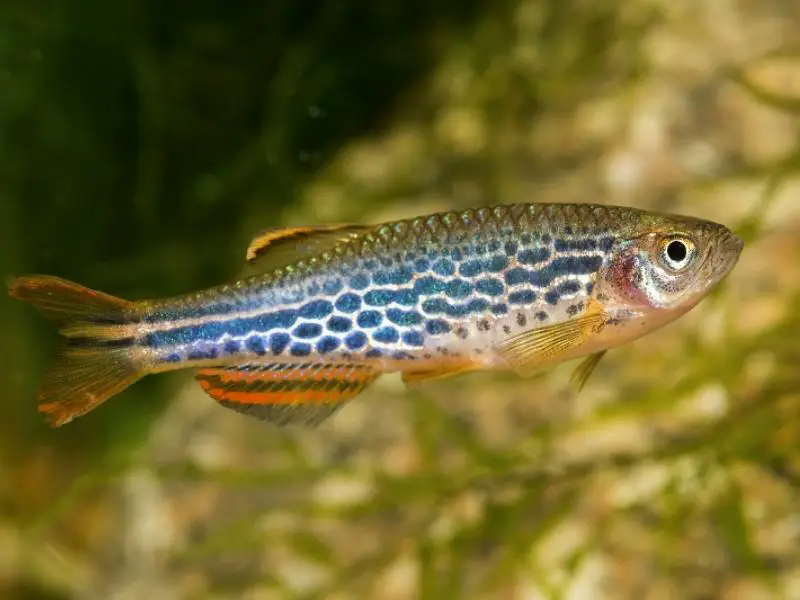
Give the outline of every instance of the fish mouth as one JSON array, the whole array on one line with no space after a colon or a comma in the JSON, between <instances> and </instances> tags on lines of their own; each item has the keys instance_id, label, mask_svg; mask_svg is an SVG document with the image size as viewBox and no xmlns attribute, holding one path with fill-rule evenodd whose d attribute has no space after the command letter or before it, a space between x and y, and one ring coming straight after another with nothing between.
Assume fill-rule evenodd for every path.
<instances>
[{"instance_id":1,"label":"fish mouth","mask_svg":"<svg viewBox=\"0 0 800 600\"><path fill-rule=\"evenodd\" d=\"M716 285L727 276L736 264L744 246L743 239L726 229L724 235L710 244L695 272L693 285L706 291Z\"/></svg>"},{"instance_id":2,"label":"fish mouth","mask_svg":"<svg viewBox=\"0 0 800 600\"><path fill-rule=\"evenodd\" d=\"M730 271L737 262L744 247L744 241L740 237L729 231L721 242L722 252L727 261L727 267L726 271Z\"/></svg>"},{"instance_id":3,"label":"fish mouth","mask_svg":"<svg viewBox=\"0 0 800 600\"><path fill-rule=\"evenodd\" d=\"M744 241L739 237L735 235L732 235L732 239L731 248L735 252L737 256L743 251L744 245Z\"/></svg>"},{"instance_id":4,"label":"fish mouth","mask_svg":"<svg viewBox=\"0 0 800 600\"><path fill-rule=\"evenodd\" d=\"M744 241L740 237L729 231L728 231L721 244L725 251L725 253L733 256L737 258L741 253L744 247Z\"/></svg>"},{"instance_id":5,"label":"fish mouth","mask_svg":"<svg viewBox=\"0 0 800 600\"><path fill-rule=\"evenodd\" d=\"M710 248L705 258L704 263L699 272L703 271L710 268L716 271L709 279L709 285L715 285L727 276L737 263L744 246L744 240L729 230L726 230L724 236L716 243L717 249ZM716 253L716 259L711 258ZM711 267L706 263L712 263Z\"/></svg>"}]
</instances>

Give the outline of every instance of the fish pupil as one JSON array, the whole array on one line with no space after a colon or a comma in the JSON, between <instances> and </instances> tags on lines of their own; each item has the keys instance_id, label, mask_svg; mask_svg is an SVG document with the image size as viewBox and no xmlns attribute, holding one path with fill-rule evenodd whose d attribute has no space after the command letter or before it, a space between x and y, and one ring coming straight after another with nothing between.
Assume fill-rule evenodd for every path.
<instances>
[{"instance_id":1,"label":"fish pupil","mask_svg":"<svg viewBox=\"0 0 800 600\"><path fill-rule=\"evenodd\" d=\"M678 240L674 240L669 243L666 250L668 258L675 263L681 263L686 259L688 252L686 245L682 242Z\"/></svg>"}]
</instances>

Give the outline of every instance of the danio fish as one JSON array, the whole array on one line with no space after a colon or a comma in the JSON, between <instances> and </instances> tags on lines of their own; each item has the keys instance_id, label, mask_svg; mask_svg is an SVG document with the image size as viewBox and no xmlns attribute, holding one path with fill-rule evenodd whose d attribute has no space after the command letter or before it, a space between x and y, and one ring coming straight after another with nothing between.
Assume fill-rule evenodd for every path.
<instances>
[{"instance_id":1,"label":"danio fish","mask_svg":"<svg viewBox=\"0 0 800 600\"><path fill-rule=\"evenodd\" d=\"M607 350L636 339L678 318L700 302L735 266L744 243L723 225L687 216L657 214L626 207L570 204L514 204L440 213L375 225L352 224L267 230L254 239L246 252L247 270L236 282L161 300L126 301L56 277L35 275L13 280L9 294L32 305L54 322L67 341L38 391L39 409L58 427L91 410L148 374L190 368L202 389L223 406L274 423L318 424L360 393L383 373L400 371L406 384L485 369L507 369L526 376L563 361L584 357L573 376L579 388Z\"/></svg>"}]
</instances>

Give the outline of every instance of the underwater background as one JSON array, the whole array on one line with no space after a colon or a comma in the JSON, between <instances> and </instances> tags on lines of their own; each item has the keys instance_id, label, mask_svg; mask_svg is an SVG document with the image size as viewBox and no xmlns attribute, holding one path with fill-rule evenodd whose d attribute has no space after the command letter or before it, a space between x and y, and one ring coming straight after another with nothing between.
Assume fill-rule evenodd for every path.
<instances>
[{"instance_id":1,"label":"underwater background","mask_svg":"<svg viewBox=\"0 0 800 600\"><path fill-rule=\"evenodd\" d=\"M26 273L52 273L131 300L177 294L236 278L250 237L271 226L384 221L444 209L530 201L614 203L708 218L730 226L747 241L739 264L721 288L680 321L608 354L579 396L568 386L572 363L532 380L482 373L406 391L397 376L386 376L317 430L275 428L219 407L185 372L148 378L85 417L57 430L49 429L35 407L35 388L61 343L49 324L23 304L0 298L0 597L4 599L485 599L744 600L800 597L800 41L800 3L789 0L428 0L279 0L239 3L210 0L52 0L44 2L3 1L0 10L0 271L5 280Z\"/></svg>"}]
</instances>

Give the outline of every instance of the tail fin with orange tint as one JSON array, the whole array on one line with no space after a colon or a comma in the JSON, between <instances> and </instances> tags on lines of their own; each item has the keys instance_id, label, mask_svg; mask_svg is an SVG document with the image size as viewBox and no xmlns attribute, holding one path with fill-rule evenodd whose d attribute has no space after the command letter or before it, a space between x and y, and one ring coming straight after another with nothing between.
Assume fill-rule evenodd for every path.
<instances>
[{"instance_id":1,"label":"tail fin with orange tint","mask_svg":"<svg viewBox=\"0 0 800 600\"><path fill-rule=\"evenodd\" d=\"M133 361L134 329L136 318L135 304L56 277L46 276L26 276L18 278L11 283L9 290L11 296L30 304L57 325L66 342L51 368L45 376L38 393L39 411L46 414L52 426L61 426L93 409L109 398L125 389L144 375Z\"/></svg>"}]
</instances>

